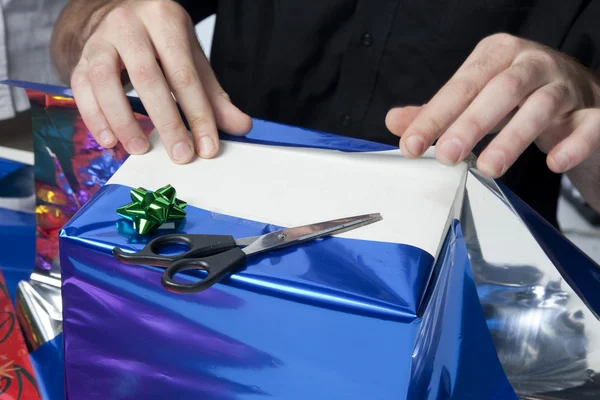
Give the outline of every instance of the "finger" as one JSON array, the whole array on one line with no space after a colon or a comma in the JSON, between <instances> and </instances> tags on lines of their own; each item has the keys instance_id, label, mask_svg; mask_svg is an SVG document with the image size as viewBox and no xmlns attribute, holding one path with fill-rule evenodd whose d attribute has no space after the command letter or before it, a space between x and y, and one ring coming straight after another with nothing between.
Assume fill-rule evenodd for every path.
<instances>
[{"instance_id":1,"label":"finger","mask_svg":"<svg viewBox=\"0 0 600 400\"><path fill-rule=\"evenodd\" d=\"M88 78L86 71L86 67L80 63L74 70L71 79L71 87L75 101L83 121L85 125L92 135L98 144L106 148L114 147L118 142L117 137L111 132L110 126L95 97L92 85Z\"/></svg>"},{"instance_id":2,"label":"finger","mask_svg":"<svg viewBox=\"0 0 600 400\"><path fill-rule=\"evenodd\" d=\"M87 75L91 84L96 101L109 124L112 132L130 154L143 154L148 150L149 146L147 139L134 115L121 83L119 67L120 60L116 49L109 44L90 43L84 50L83 58L87 64Z\"/></svg>"},{"instance_id":3,"label":"finger","mask_svg":"<svg viewBox=\"0 0 600 400\"><path fill-rule=\"evenodd\" d=\"M562 83L555 82L539 89L530 96L511 120L482 153L479 158L477 164L478 169L487 176L494 178L502 176L535 139L548 128L554 119L559 115L563 115L570 110L569 103L572 96L571 90Z\"/></svg>"},{"instance_id":4,"label":"finger","mask_svg":"<svg viewBox=\"0 0 600 400\"><path fill-rule=\"evenodd\" d=\"M169 86L183 111L196 142L196 147L200 156L204 158L210 158L216 156L218 149L218 133L210 102L207 96L193 59L189 36L183 20L178 24L171 23L151 24L147 20L148 32L154 44ZM154 14L155 18L165 18L160 16Z\"/></svg>"},{"instance_id":5,"label":"finger","mask_svg":"<svg viewBox=\"0 0 600 400\"><path fill-rule=\"evenodd\" d=\"M401 147L403 154L414 157L420 156L464 111L472 101L492 78L509 67L514 59L519 47L519 40L509 36L503 35L499 37L482 41L456 73L428 103L406 131L401 140Z\"/></svg>"},{"instance_id":6,"label":"finger","mask_svg":"<svg viewBox=\"0 0 600 400\"><path fill-rule=\"evenodd\" d=\"M547 158L548 167L555 173L563 173L575 167L600 149L600 109L584 109L575 113L574 118L578 123L573 133L552 149Z\"/></svg>"},{"instance_id":7,"label":"finger","mask_svg":"<svg viewBox=\"0 0 600 400\"><path fill-rule=\"evenodd\" d=\"M438 160L446 164L452 165L463 160L472 150L479 141L496 126L528 96L533 92L548 82L550 78L546 72L544 65L532 59L516 62L510 67L492 79L466 109L441 137L436 146L435 153Z\"/></svg>"},{"instance_id":8,"label":"finger","mask_svg":"<svg viewBox=\"0 0 600 400\"><path fill-rule=\"evenodd\" d=\"M419 114L423 106L406 106L404 107L399 107L390 109L387 114L385 121L387 129L392 133L397 136L402 136L408 127L414 120Z\"/></svg>"},{"instance_id":9,"label":"finger","mask_svg":"<svg viewBox=\"0 0 600 400\"><path fill-rule=\"evenodd\" d=\"M198 41L193 41L193 54L195 62L200 72L207 94L212 105L214 114L218 127L229 134L238 135L246 135L252 128L252 122L251 118L232 103L228 95L223 89L216 78L214 72L202 50Z\"/></svg>"},{"instance_id":10,"label":"finger","mask_svg":"<svg viewBox=\"0 0 600 400\"><path fill-rule=\"evenodd\" d=\"M153 122L170 157L174 162L182 164L189 162L194 154L192 140L183 122L166 80L155 56L155 51L142 21L132 18L125 9L122 14L115 16L117 22L112 39L128 72L129 77L145 108L150 118Z\"/></svg>"}]
</instances>

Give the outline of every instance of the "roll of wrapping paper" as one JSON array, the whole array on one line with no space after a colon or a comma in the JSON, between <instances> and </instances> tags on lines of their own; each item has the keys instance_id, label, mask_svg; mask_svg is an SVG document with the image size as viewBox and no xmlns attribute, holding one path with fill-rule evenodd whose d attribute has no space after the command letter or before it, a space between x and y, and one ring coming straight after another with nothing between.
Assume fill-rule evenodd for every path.
<instances>
[{"instance_id":1,"label":"roll of wrapping paper","mask_svg":"<svg viewBox=\"0 0 600 400\"><path fill-rule=\"evenodd\" d=\"M29 350L34 351L47 342L52 340L62 332L62 310L60 269L57 260L52 263L52 270L43 270L36 267L29 280L19 282L17 290L16 303L17 318L22 328Z\"/></svg>"}]
</instances>

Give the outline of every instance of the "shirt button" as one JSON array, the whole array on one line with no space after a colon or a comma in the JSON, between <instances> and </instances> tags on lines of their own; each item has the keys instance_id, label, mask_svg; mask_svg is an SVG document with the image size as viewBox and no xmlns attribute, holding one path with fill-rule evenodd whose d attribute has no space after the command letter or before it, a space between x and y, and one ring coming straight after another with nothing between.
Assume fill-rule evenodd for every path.
<instances>
[{"instance_id":1,"label":"shirt button","mask_svg":"<svg viewBox=\"0 0 600 400\"><path fill-rule=\"evenodd\" d=\"M369 33L365 33L361 38L362 43L365 47L369 47L371 46L373 42L373 38L372 37Z\"/></svg>"},{"instance_id":2,"label":"shirt button","mask_svg":"<svg viewBox=\"0 0 600 400\"><path fill-rule=\"evenodd\" d=\"M351 120L350 116L346 115L342 118L342 125L346 127L348 127L350 124Z\"/></svg>"}]
</instances>

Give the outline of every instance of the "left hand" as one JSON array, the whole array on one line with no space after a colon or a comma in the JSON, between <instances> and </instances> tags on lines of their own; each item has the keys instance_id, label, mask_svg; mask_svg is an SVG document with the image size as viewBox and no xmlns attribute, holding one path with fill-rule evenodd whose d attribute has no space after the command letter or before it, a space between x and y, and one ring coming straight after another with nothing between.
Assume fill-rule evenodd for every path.
<instances>
[{"instance_id":1,"label":"left hand","mask_svg":"<svg viewBox=\"0 0 600 400\"><path fill-rule=\"evenodd\" d=\"M600 149L600 79L582 66L565 55L536 43L504 34L497 34L482 40L465 62L441 90L425 106L396 108L389 111L386 118L386 125L391 132L401 137L400 148L406 157L419 157L438 138L434 154L439 161L452 165L462 161L482 138L499 126L503 126L498 134L480 155L476 167L489 177L496 178L504 174L526 148L533 142L548 155L547 166L556 173L566 172Z\"/></svg>"}]
</instances>

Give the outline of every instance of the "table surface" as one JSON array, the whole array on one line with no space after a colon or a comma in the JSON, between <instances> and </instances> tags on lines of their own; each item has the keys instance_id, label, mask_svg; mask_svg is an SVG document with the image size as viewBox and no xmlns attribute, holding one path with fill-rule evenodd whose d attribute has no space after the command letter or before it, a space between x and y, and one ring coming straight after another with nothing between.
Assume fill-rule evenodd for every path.
<instances>
[{"instance_id":1,"label":"table surface","mask_svg":"<svg viewBox=\"0 0 600 400\"><path fill-rule=\"evenodd\" d=\"M34 153L29 151L24 151L2 146L0 146L0 158L16 161L26 164L30 165L34 165Z\"/></svg>"}]
</instances>

